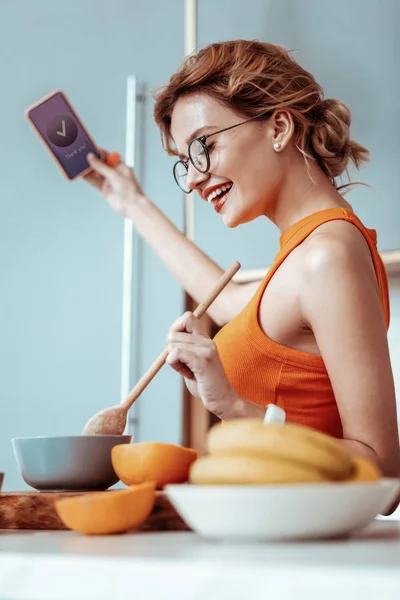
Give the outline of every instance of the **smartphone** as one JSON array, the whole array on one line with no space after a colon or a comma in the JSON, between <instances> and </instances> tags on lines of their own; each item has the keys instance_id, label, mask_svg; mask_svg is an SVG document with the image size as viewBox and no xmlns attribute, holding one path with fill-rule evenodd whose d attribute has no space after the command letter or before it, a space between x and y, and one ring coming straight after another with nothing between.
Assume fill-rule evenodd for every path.
<instances>
[{"instance_id":1,"label":"smartphone","mask_svg":"<svg viewBox=\"0 0 400 600\"><path fill-rule=\"evenodd\" d=\"M59 167L68 180L73 180L86 174L91 170L86 157L89 151L100 158L101 154L99 150L72 106L66 94L60 90L55 90L25 109L25 115Z\"/></svg>"}]
</instances>

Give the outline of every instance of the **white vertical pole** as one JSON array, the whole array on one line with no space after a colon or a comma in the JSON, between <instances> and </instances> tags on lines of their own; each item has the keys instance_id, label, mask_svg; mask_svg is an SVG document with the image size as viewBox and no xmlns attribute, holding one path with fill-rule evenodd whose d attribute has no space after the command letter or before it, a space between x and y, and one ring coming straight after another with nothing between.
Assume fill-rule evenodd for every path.
<instances>
[{"instance_id":1,"label":"white vertical pole","mask_svg":"<svg viewBox=\"0 0 400 600\"><path fill-rule=\"evenodd\" d=\"M185 0L185 56L188 56L196 50L197 42L197 0ZM184 198L185 202L184 233L190 240L194 241L195 227L195 211L193 194L185 194Z\"/></svg>"},{"instance_id":2,"label":"white vertical pole","mask_svg":"<svg viewBox=\"0 0 400 600\"><path fill-rule=\"evenodd\" d=\"M186 4L185 9L185 56L189 55L195 51L197 44L197 0L185 0Z\"/></svg>"},{"instance_id":3,"label":"white vertical pole","mask_svg":"<svg viewBox=\"0 0 400 600\"><path fill-rule=\"evenodd\" d=\"M121 364L120 397L121 401L126 397L130 390L131 386L131 358L132 330L132 285L133 259L137 257L137 252L133 258L133 223L129 220L125 218L124 223L123 258L123 281L122 304L122 326L121 349ZM136 78L131 74L127 79L126 102L126 129L125 152L125 161L128 166L134 167L135 161L136 108L137 87ZM127 424L127 430L129 427L129 420Z\"/></svg>"},{"instance_id":4,"label":"white vertical pole","mask_svg":"<svg viewBox=\"0 0 400 600\"><path fill-rule=\"evenodd\" d=\"M184 49L185 57L189 56L196 51L197 43L197 0L185 0L185 30ZM195 210L193 194L186 194L182 193L184 202L184 217L183 232L189 240L194 241L195 235ZM192 421L191 407L191 403L185 406L183 394L182 399L183 419L182 423L184 427L187 420ZM189 295L184 293L184 310L192 310L192 300Z\"/></svg>"},{"instance_id":5,"label":"white vertical pole","mask_svg":"<svg viewBox=\"0 0 400 600\"><path fill-rule=\"evenodd\" d=\"M138 252L133 253L134 239L133 226L131 220L125 219L124 224L123 271L122 318L121 365L120 398L122 402L131 389L132 339L132 303L133 273L137 276L139 268ZM128 166L135 167L136 105L137 99L137 86L136 77L129 75L127 81L126 110L126 136L125 161ZM197 43L197 0L185 0L185 56L189 55L195 51ZM194 240L194 203L191 195L185 195L185 219L184 228L186 236L190 239ZM134 433L129 430L129 421L128 419L126 433ZM137 410L136 403L132 410Z\"/></svg>"}]
</instances>

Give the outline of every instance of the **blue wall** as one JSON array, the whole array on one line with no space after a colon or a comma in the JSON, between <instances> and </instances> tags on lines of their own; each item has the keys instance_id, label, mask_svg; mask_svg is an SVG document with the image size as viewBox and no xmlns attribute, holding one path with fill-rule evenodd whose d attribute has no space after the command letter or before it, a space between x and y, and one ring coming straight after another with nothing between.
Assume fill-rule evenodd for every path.
<instances>
[{"instance_id":1,"label":"blue wall","mask_svg":"<svg viewBox=\"0 0 400 600\"><path fill-rule=\"evenodd\" d=\"M226 39L257 39L282 45L296 51L295 56L301 64L312 72L325 91L325 96L340 99L349 105L353 117L352 134L355 139L369 148L372 156L370 164L354 174L353 180L367 182L371 187L358 186L346 197L366 225L377 229L380 250L400 248L400 236L398 224L400 220L400 155L398 151L398 142L400 138L400 110L399 106L400 80L398 75L400 19L400 3L395 0L372 1L366 0L250 0L199 0L199 46ZM243 267L268 266L278 247L278 233L275 227L263 218L234 230L227 229L206 204L198 203L196 207L196 238L200 246L221 264L227 267L234 258L242 262Z\"/></svg>"},{"instance_id":2,"label":"blue wall","mask_svg":"<svg viewBox=\"0 0 400 600\"><path fill-rule=\"evenodd\" d=\"M23 118L23 108L53 88L65 88L99 145L124 152L126 76L134 73L146 87L147 101L137 114L146 134L139 144L139 176L147 194L181 228L183 221L183 202L171 176L172 160L163 153L157 128L152 121L152 102L149 92L165 82L183 59L184 3L180 0L116 0L112 3L96 0L41 0L37 2L0 2L0 111L1 119L0 162L1 184L0 207L1 230L0 243L0 352L1 366L0 470L6 471L5 489L17 489L23 487L12 456L11 437L19 436L80 433L86 419L98 409L118 402L120 390L123 219L112 212L99 195L81 182L65 182ZM381 249L399 248L399 118L398 37L400 5L396 0L382 2L309 0L199 0L198 46L225 39L256 38L298 49L297 58L316 75L328 95L346 101L354 113L354 137L372 149L372 163L358 176L375 189L359 188L348 196L367 225L378 228ZM140 289L134 289L134 308L139 307L137 328L134 332L134 355L138 360L138 373L144 372L164 346L167 328L182 311L182 291L151 249L140 244ZM246 268L267 265L277 250L278 232L264 219L232 231L224 228L219 217L204 203L196 202L196 241L224 268L237 258ZM173 370L165 368L139 399L137 438L179 442L181 437L181 379Z\"/></svg>"},{"instance_id":3,"label":"blue wall","mask_svg":"<svg viewBox=\"0 0 400 600\"><path fill-rule=\"evenodd\" d=\"M54 88L65 89L100 146L125 152L126 76L134 73L147 89L147 102L138 115L145 127L145 142L139 150L142 167L141 180L149 196L180 226L183 212L182 198L172 179L170 160L162 150L158 131L152 121L152 102L148 92L166 81L181 60L183 53L183 10L181 2L116 0L112 3L95 0L61 2L52 0L0 4L0 109L1 121L0 166L1 178L0 211L1 232L0 241L0 355L1 365L0 470L6 472L5 489L18 489L23 485L14 461L10 439L17 436L79 434L88 417L99 409L119 402L120 389L123 219L112 212L101 197L82 182L71 183L64 180L22 116L26 106ZM168 327L182 311L182 292L160 261L148 248L142 248L143 276L140 290L134 290L134 302L143 307L135 337L139 344L139 370L145 371L163 347ZM140 439L161 439L179 442L181 426L181 379L171 369L164 369L140 401Z\"/></svg>"}]
</instances>

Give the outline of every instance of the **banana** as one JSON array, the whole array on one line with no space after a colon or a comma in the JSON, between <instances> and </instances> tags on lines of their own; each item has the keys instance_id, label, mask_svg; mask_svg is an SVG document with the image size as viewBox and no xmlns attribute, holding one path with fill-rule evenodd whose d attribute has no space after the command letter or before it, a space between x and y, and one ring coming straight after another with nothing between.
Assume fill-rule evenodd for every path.
<instances>
[{"instance_id":1,"label":"banana","mask_svg":"<svg viewBox=\"0 0 400 600\"><path fill-rule=\"evenodd\" d=\"M352 471L348 477L343 481L348 482L372 482L377 481L381 479L382 475L380 471L376 465L370 460L361 456L353 457L353 466Z\"/></svg>"},{"instance_id":2,"label":"banana","mask_svg":"<svg viewBox=\"0 0 400 600\"><path fill-rule=\"evenodd\" d=\"M191 483L203 485L255 484L318 483L329 480L322 473L317 470L298 463L293 463L272 456L268 458L246 454L231 453L223 455L211 455L199 458L191 466L189 476Z\"/></svg>"},{"instance_id":3,"label":"banana","mask_svg":"<svg viewBox=\"0 0 400 600\"><path fill-rule=\"evenodd\" d=\"M207 441L208 451L212 456L231 453L280 459L286 460L310 469L317 469L325 477L329 479L343 479L350 475L352 468L352 459L348 453L334 438L306 427L296 425L292 423L280 424L266 424L257 419L236 419L223 424L218 424L211 428L208 434Z\"/></svg>"}]
</instances>

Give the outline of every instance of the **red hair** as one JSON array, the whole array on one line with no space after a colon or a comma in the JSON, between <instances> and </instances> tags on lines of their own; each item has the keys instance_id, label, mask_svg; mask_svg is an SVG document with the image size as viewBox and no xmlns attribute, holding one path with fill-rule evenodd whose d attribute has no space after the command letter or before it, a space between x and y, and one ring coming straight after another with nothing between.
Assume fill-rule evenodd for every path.
<instances>
[{"instance_id":1,"label":"red hair","mask_svg":"<svg viewBox=\"0 0 400 600\"><path fill-rule=\"evenodd\" d=\"M285 110L291 114L295 125L294 142L297 148L303 155L307 164L311 161L316 162L336 188L335 178L346 172L350 161L358 168L369 158L368 150L350 138L351 115L347 106L336 99L323 99L323 90L312 75L298 64L287 50L277 45L255 41L236 40L211 44L186 59L179 70L172 75L167 85L156 92L155 97L154 118L160 129L164 148L171 154L177 154L171 143L171 115L178 99L196 93L204 93L243 117L251 118L268 119L275 110Z\"/></svg>"}]
</instances>

